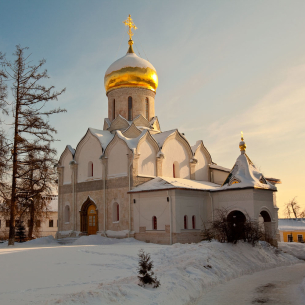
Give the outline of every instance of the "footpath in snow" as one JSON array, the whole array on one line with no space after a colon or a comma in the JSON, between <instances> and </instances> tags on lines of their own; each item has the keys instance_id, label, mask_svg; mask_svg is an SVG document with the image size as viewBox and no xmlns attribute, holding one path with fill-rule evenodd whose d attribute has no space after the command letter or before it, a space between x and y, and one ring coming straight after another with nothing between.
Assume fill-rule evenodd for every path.
<instances>
[{"instance_id":1,"label":"footpath in snow","mask_svg":"<svg viewBox=\"0 0 305 305\"><path fill-rule=\"evenodd\" d=\"M2 274L7 275L0 278L0 304L91 304L124 304L128 305L159 304L196 304L203 294L216 285L247 274L280 266L286 266L302 262L295 257L274 248L263 242L256 247L243 243L235 245L215 242L202 242L198 244L176 244L169 246L144 243L131 239L112 239L99 236L79 237L74 244L67 246L61 246L51 237L39 239L9 248L6 244L0 245L0 262ZM151 254L154 265L155 274L161 283L161 287L155 289L138 287L137 271L138 255L139 248Z\"/></svg>"}]
</instances>

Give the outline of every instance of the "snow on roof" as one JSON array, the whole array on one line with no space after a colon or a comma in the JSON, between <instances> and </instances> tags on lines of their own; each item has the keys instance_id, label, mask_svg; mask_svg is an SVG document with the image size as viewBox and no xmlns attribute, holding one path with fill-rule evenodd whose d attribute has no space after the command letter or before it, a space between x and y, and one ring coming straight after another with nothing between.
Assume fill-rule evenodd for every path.
<instances>
[{"instance_id":1,"label":"snow on roof","mask_svg":"<svg viewBox=\"0 0 305 305\"><path fill-rule=\"evenodd\" d=\"M265 177L265 179L273 183L274 184L281 184L282 183L280 179L275 178Z\"/></svg>"},{"instance_id":2,"label":"snow on roof","mask_svg":"<svg viewBox=\"0 0 305 305\"><path fill-rule=\"evenodd\" d=\"M113 138L114 136L112 133L107 130L100 130L92 128L89 128L90 132L96 137L97 137L101 144L103 149L104 150Z\"/></svg>"},{"instance_id":3,"label":"snow on roof","mask_svg":"<svg viewBox=\"0 0 305 305\"><path fill-rule=\"evenodd\" d=\"M118 136L120 138L125 141L129 148L134 152L136 150L139 140L144 136L147 131L148 130L143 130L139 136L135 138L128 138L123 135L121 131L117 130L116 133Z\"/></svg>"},{"instance_id":4,"label":"snow on roof","mask_svg":"<svg viewBox=\"0 0 305 305\"><path fill-rule=\"evenodd\" d=\"M295 218L293 219L278 219L278 229L281 231L296 231L300 230L301 231L305 231L305 218Z\"/></svg>"},{"instance_id":5,"label":"snow on roof","mask_svg":"<svg viewBox=\"0 0 305 305\"><path fill-rule=\"evenodd\" d=\"M231 170L231 169L217 165L218 164L210 164L209 166L210 168L219 170L224 171L229 173Z\"/></svg>"},{"instance_id":6,"label":"snow on roof","mask_svg":"<svg viewBox=\"0 0 305 305\"><path fill-rule=\"evenodd\" d=\"M161 132L157 134L151 134L158 144L161 149L165 141L169 136L175 132L176 132L177 129L172 129L174 130L164 131L166 132Z\"/></svg>"},{"instance_id":7,"label":"snow on roof","mask_svg":"<svg viewBox=\"0 0 305 305\"><path fill-rule=\"evenodd\" d=\"M111 125L111 120L110 122L109 118L104 118L104 123L105 121L109 128Z\"/></svg>"},{"instance_id":8,"label":"snow on roof","mask_svg":"<svg viewBox=\"0 0 305 305\"><path fill-rule=\"evenodd\" d=\"M69 145L67 145L67 147L71 153L73 157L75 154L75 149L74 149Z\"/></svg>"},{"instance_id":9,"label":"snow on roof","mask_svg":"<svg viewBox=\"0 0 305 305\"><path fill-rule=\"evenodd\" d=\"M219 191L232 189L251 188L256 188L261 189L272 190L276 191L278 189L266 180L261 172L254 165L246 154L241 154L237 159L234 166L223 185L217 190Z\"/></svg>"},{"instance_id":10,"label":"snow on roof","mask_svg":"<svg viewBox=\"0 0 305 305\"><path fill-rule=\"evenodd\" d=\"M114 71L117 71L123 68L128 67L132 67L147 68L147 67L155 71L157 71L156 70L152 64L146 60L138 56L134 53L127 53L126 55L117 60L113 63L110 65L105 74L106 77L109 74Z\"/></svg>"},{"instance_id":11,"label":"snow on roof","mask_svg":"<svg viewBox=\"0 0 305 305\"><path fill-rule=\"evenodd\" d=\"M205 181L198 181L180 178L166 177L157 177L136 187L132 190L129 192L132 193L150 191L158 190L175 189L183 189L202 190L200 191L215 189L219 187L219 185L217 184Z\"/></svg>"}]
</instances>

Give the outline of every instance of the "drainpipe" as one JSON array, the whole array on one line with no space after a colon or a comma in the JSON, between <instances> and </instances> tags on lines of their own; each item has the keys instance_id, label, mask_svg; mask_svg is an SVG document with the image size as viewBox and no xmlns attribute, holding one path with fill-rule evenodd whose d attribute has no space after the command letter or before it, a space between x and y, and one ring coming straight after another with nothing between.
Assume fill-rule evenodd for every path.
<instances>
[{"instance_id":1,"label":"drainpipe","mask_svg":"<svg viewBox=\"0 0 305 305\"><path fill-rule=\"evenodd\" d=\"M167 196L169 199L169 209L170 225L170 245L172 245L172 205L171 196L169 195L169 191L167 191Z\"/></svg>"},{"instance_id":2,"label":"drainpipe","mask_svg":"<svg viewBox=\"0 0 305 305\"><path fill-rule=\"evenodd\" d=\"M106 218L107 220L106 215L106 166L104 161L103 163L103 159L106 159L106 157L104 158L102 158L103 154L99 159L102 165L104 170L103 175L103 188L104 192L103 196L104 202L104 233L105 237L107 237L106 232Z\"/></svg>"},{"instance_id":3,"label":"drainpipe","mask_svg":"<svg viewBox=\"0 0 305 305\"><path fill-rule=\"evenodd\" d=\"M129 223L128 238L130 237L131 225L131 195L130 193L128 194L129 196ZM133 163L134 157L134 155L132 155L132 160L130 161L129 168L129 191L131 190L131 167Z\"/></svg>"},{"instance_id":4,"label":"drainpipe","mask_svg":"<svg viewBox=\"0 0 305 305\"><path fill-rule=\"evenodd\" d=\"M104 233L105 237L107 236L106 233L106 166L107 165L103 164L104 170L104 180L103 182L104 186L103 184L104 192Z\"/></svg>"},{"instance_id":5,"label":"drainpipe","mask_svg":"<svg viewBox=\"0 0 305 305\"><path fill-rule=\"evenodd\" d=\"M210 191L209 194L211 201L212 216L212 221L214 221L214 214L213 199Z\"/></svg>"}]
</instances>

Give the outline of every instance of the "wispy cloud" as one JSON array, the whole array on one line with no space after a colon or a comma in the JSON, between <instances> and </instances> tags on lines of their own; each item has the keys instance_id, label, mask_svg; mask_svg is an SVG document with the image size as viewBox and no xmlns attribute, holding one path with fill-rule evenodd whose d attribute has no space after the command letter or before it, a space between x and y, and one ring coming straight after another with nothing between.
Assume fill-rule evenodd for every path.
<instances>
[{"instance_id":1,"label":"wispy cloud","mask_svg":"<svg viewBox=\"0 0 305 305\"><path fill-rule=\"evenodd\" d=\"M245 133L245 137L255 142L258 138L270 144L274 144L280 142L284 142L294 137L304 134L305 128L305 122L304 118L305 108L305 65L300 65L287 71L285 80L270 91L255 104L249 107L245 104L245 110L242 110L237 113L232 115L229 119L222 117L217 120L208 126L194 126L183 128L187 131L204 131L213 151L221 152L221 154L227 154L232 147L232 145L236 145L236 136L242 129Z\"/></svg>"}]
</instances>

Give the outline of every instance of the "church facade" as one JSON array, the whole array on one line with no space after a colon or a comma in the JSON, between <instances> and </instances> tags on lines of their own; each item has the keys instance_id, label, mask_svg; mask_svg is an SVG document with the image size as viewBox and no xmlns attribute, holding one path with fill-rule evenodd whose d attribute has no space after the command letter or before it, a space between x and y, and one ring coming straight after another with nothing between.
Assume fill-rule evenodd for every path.
<instances>
[{"instance_id":1,"label":"church facade","mask_svg":"<svg viewBox=\"0 0 305 305\"><path fill-rule=\"evenodd\" d=\"M131 29L133 25L130 16L125 23L129 28L129 46L127 54L112 64L106 72L104 81L108 103L108 117L104 121L103 129L89 128L75 149L67 145L58 162L59 186L58 230L57 237L74 236L81 234L98 234L110 237L133 237L143 241L166 244L193 242L200 242L204 226L214 218L216 209L225 208L228 212L228 219L241 219L247 215L256 220L263 219L265 229L275 242L278 222L275 196L277 179L266 178L256 168L245 152L246 146L242 138L240 145L240 154L232 170L220 166L214 163L210 154L202 141L198 141L192 146L177 129L162 132L155 110L155 98L158 81L156 70L151 63L139 57L134 53Z\"/></svg>"}]
</instances>

